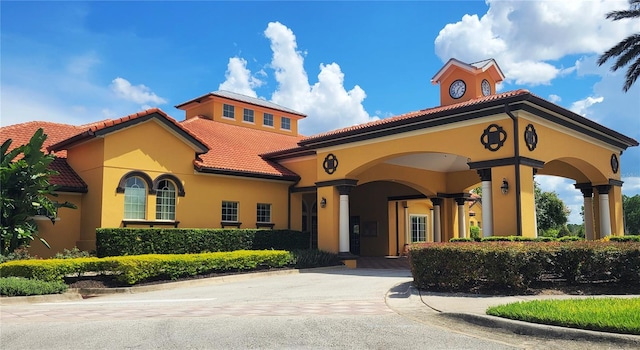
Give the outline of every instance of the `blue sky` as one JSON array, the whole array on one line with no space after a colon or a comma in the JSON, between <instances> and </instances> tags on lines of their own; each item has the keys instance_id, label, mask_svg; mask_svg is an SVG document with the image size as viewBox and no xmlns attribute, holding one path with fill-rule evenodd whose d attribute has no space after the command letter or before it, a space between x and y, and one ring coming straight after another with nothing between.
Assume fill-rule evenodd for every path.
<instances>
[{"instance_id":1,"label":"blue sky","mask_svg":"<svg viewBox=\"0 0 640 350\"><path fill-rule=\"evenodd\" d=\"M612 22L603 18L608 11L628 8L627 1L484 1L354 2L1 2L0 121L2 126L33 120L45 120L75 124L123 116L150 107L159 107L180 121L184 114L172 106L211 91L225 89L264 98L308 114L299 127L306 135L439 105L439 90L429 80L451 56L468 63L494 57L508 78L499 88L503 91L523 88L640 141L640 82L627 93L622 92L623 71L611 73L608 64L599 68L595 63L597 56L631 33L640 32L640 23L627 21ZM573 188L571 180L537 176L543 190L556 191L572 210L570 222L580 222L581 193ZM625 151L621 159L625 195L640 194L640 146Z\"/></svg>"}]
</instances>

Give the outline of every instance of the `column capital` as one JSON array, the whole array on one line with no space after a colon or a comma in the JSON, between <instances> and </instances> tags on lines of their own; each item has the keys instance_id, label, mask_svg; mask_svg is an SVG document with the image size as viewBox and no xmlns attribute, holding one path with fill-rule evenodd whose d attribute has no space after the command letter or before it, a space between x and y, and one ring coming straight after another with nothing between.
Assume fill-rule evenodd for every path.
<instances>
[{"instance_id":1,"label":"column capital","mask_svg":"<svg viewBox=\"0 0 640 350\"><path fill-rule=\"evenodd\" d=\"M465 204L466 200L466 198L455 198L455 200L457 204L457 205L461 206Z\"/></svg>"},{"instance_id":2,"label":"column capital","mask_svg":"<svg viewBox=\"0 0 640 350\"><path fill-rule=\"evenodd\" d=\"M443 198L440 198L436 197L434 198L430 198L430 199L432 202L434 206L441 206L443 201Z\"/></svg>"},{"instance_id":3,"label":"column capital","mask_svg":"<svg viewBox=\"0 0 640 350\"><path fill-rule=\"evenodd\" d=\"M339 186L335 186L338 191L340 195L348 195L350 192L355 186L353 185L337 185Z\"/></svg>"},{"instance_id":4,"label":"column capital","mask_svg":"<svg viewBox=\"0 0 640 350\"><path fill-rule=\"evenodd\" d=\"M585 197L592 197L593 193L593 188L592 183L588 182L589 183L578 183L574 184L574 187L582 192L584 198Z\"/></svg>"},{"instance_id":5,"label":"column capital","mask_svg":"<svg viewBox=\"0 0 640 350\"><path fill-rule=\"evenodd\" d=\"M491 168L486 168L484 169L477 169L477 172L481 179L481 181L491 181Z\"/></svg>"},{"instance_id":6,"label":"column capital","mask_svg":"<svg viewBox=\"0 0 640 350\"><path fill-rule=\"evenodd\" d=\"M597 185L595 187L599 194L608 194L611 189L612 186L610 185Z\"/></svg>"}]
</instances>

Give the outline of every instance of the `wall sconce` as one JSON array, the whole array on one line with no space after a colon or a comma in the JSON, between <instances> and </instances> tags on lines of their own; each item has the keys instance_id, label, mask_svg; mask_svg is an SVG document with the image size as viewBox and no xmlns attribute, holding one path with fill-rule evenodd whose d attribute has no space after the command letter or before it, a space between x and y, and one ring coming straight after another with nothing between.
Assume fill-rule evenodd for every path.
<instances>
[{"instance_id":1,"label":"wall sconce","mask_svg":"<svg viewBox=\"0 0 640 350\"><path fill-rule=\"evenodd\" d=\"M509 185L506 179L507 178L503 178L502 184L500 188L501 188L502 195L503 194L507 194L509 189Z\"/></svg>"},{"instance_id":2,"label":"wall sconce","mask_svg":"<svg viewBox=\"0 0 640 350\"><path fill-rule=\"evenodd\" d=\"M325 208L327 203L327 201L325 197L321 197L323 198L321 199L320 204L321 208Z\"/></svg>"}]
</instances>

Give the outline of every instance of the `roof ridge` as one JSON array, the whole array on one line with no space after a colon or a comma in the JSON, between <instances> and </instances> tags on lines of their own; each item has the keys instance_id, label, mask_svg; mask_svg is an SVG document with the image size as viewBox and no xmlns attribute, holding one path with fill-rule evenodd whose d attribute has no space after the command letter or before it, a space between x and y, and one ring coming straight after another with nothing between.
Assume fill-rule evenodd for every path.
<instances>
[{"instance_id":1,"label":"roof ridge","mask_svg":"<svg viewBox=\"0 0 640 350\"><path fill-rule=\"evenodd\" d=\"M465 106L512 96L527 94L532 94L526 89L518 89L516 90L512 90L498 94L494 94L480 97L460 102L454 104L437 106L409 112L387 118L369 122L332 130L325 132L305 137L304 140L311 140L326 136L339 134L350 130L361 129L377 125L385 124L395 121L414 117L422 115L426 115L441 111L459 108Z\"/></svg>"}]
</instances>

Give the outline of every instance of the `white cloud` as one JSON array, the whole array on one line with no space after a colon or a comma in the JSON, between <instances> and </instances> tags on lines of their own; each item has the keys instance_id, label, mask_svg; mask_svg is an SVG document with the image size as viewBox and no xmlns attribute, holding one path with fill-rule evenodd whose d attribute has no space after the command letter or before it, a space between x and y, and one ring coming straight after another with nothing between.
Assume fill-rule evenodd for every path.
<instances>
[{"instance_id":1,"label":"white cloud","mask_svg":"<svg viewBox=\"0 0 640 350\"><path fill-rule=\"evenodd\" d=\"M622 177L622 180L624 183L622 187L622 193L625 195L629 196L633 196L639 194L640 194L640 173L635 176Z\"/></svg>"},{"instance_id":2,"label":"white cloud","mask_svg":"<svg viewBox=\"0 0 640 350\"><path fill-rule=\"evenodd\" d=\"M164 104L168 102L165 99L158 96L154 93L146 86L141 84L135 86L125 79L117 76L112 82L110 86L111 90L120 98L140 104L154 103L155 104Z\"/></svg>"},{"instance_id":3,"label":"white cloud","mask_svg":"<svg viewBox=\"0 0 640 350\"><path fill-rule=\"evenodd\" d=\"M273 55L268 68L273 69L277 87L271 97L271 101L306 114L307 118L301 121L300 130L302 134L311 134L379 119L368 115L362 103L366 97L365 91L358 85L348 90L344 87L344 75L338 63L320 64L319 68L318 81L311 86L304 65L304 56L308 53L299 51L295 35L291 29L278 22L270 22L264 32L265 36L270 40L270 45ZM256 97L255 87L261 86L251 82L257 80L246 67L246 60L237 58L231 58L225 80L219 87L250 96ZM257 75L266 76L266 72L260 70Z\"/></svg>"},{"instance_id":4,"label":"white cloud","mask_svg":"<svg viewBox=\"0 0 640 350\"><path fill-rule=\"evenodd\" d=\"M444 61L454 57L466 62L472 62L494 57L499 63L507 78L519 84L528 84L532 85L549 84L555 77L573 72L577 67L557 67L553 61L572 54L591 53L602 53L626 36L640 30L640 24L627 21L612 21L605 18L605 14L613 10L628 9L628 2L614 0L592 1L520 1L486 0L489 7L488 12L481 17L477 15L464 15L459 22L448 24L441 30L435 41L436 54Z\"/></svg>"},{"instance_id":5,"label":"white cloud","mask_svg":"<svg viewBox=\"0 0 640 350\"><path fill-rule=\"evenodd\" d=\"M238 93L248 96L257 97L257 95L254 88L259 87L264 84L261 80L251 75L251 71L246 68L247 62L245 59L237 57L231 57L229 61L225 75L226 80L218 86L220 90L232 91ZM266 72L260 70L259 74L264 74L266 77Z\"/></svg>"},{"instance_id":6,"label":"white cloud","mask_svg":"<svg viewBox=\"0 0 640 350\"><path fill-rule=\"evenodd\" d=\"M551 94L548 96L548 100L554 103L560 102L562 99L561 97L555 94Z\"/></svg>"},{"instance_id":7,"label":"white cloud","mask_svg":"<svg viewBox=\"0 0 640 350\"><path fill-rule=\"evenodd\" d=\"M569 109L575 113L585 116L587 115L588 108L597 103L601 103L604 101L604 97L600 96L601 97L588 97L582 100L574 101Z\"/></svg>"}]
</instances>

